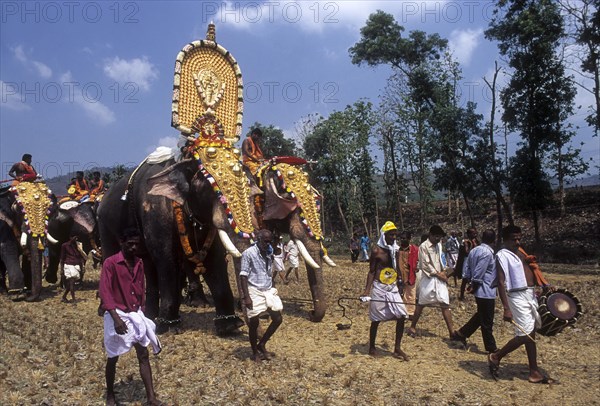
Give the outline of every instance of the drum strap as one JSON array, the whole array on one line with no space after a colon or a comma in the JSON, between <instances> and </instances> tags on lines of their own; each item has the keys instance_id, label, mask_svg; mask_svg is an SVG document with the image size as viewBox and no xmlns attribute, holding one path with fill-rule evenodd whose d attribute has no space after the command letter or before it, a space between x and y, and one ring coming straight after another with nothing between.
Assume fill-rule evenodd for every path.
<instances>
[{"instance_id":1,"label":"drum strap","mask_svg":"<svg viewBox=\"0 0 600 406\"><path fill-rule=\"evenodd\" d=\"M529 266L535 278L535 282L537 286L542 286L542 287L551 285L545 278L535 256L533 255L528 255L522 247L519 247L519 251L524 255L525 260Z\"/></svg>"}]
</instances>

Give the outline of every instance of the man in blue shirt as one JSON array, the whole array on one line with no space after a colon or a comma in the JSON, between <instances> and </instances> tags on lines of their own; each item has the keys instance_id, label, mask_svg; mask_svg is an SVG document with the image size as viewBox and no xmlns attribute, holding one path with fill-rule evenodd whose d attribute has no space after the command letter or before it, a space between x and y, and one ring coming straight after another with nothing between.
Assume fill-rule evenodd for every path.
<instances>
[{"instance_id":1,"label":"man in blue shirt","mask_svg":"<svg viewBox=\"0 0 600 406\"><path fill-rule=\"evenodd\" d=\"M477 306L477 311L466 324L453 335L452 340L462 342L466 347L466 341L480 326L485 349L488 353L492 353L498 350L495 339L493 335L493 325L496 295L497 277L496 265L493 246L496 236L494 230L486 229L482 236L482 244L472 249L469 253L465 261L465 265L463 271L463 278L470 280L470 286L466 286L468 291L474 294Z\"/></svg>"},{"instance_id":2,"label":"man in blue shirt","mask_svg":"<svg viewBox=\"0 0 600 406\"><path fill-rule=\"evenodd\" d=\"M266 343L282 323L282 312L283 306L277 291L273 286L272 281L273 250L271 245L273 241L272 233L268 230L262 229L257 232L257 243L243 252L241 262L240 278L249 325L249 338L253 354L252 359L258 363L263 359L268 360L272 354L266 350ZM259 316L267 311L272 321L259 342L258 337Z\"/></svg>"},{"instance_id":3,"label":"man in blue shirt","mask_svg":"<svg viewBox=\"0 0 600 406\"><path fill-rule=\"evenodd\" d=\"M361 261L369 261L369 253L371 241L369 237L367 232L365 232L361 238L360 241L360 245L362 256Z\"/></svg>"}]
</instances>

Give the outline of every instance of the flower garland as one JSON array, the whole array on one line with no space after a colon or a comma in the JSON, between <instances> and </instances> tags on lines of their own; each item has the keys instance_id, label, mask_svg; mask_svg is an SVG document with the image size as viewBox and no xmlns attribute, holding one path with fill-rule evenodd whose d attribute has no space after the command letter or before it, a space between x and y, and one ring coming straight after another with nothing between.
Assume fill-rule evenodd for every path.
<instances>
[{"instance_id":1,"label":"flower garland","mask_svg":"<svg viewBox=\"0 0 600 406\"><path fill-rule=\"evenodd\" d=\"M207 181L210 183L225 211L228 221L230 225L238 236L242 238L249 239L253 242L254 237L254 233L246 233L240 230L236 223L230 208L228 207L228 203L226 198L216 181L204 167L200 158L199 154L195 151L194 156L197 161L199 170Z\"/></svg>"}]
</instances>

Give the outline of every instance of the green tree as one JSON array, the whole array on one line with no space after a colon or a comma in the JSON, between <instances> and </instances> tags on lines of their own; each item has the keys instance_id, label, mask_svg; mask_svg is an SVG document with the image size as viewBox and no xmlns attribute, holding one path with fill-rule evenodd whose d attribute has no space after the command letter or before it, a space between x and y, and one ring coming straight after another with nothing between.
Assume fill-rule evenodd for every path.
<instances>
[{"instance_id":1,"label":"green tree","mask_svg":"<svg viewBox=\"0 0 600 406\"><path fill-rule=\"evenodd\" d=\"M347 106L343 111L335 111L328 118L321 120L305 138L304 149L307 158L315 162L311 175L313 181L324 197L323 210L333 233L342 230L346 235L351 235L356 224L362 223L365 231L371 232L375 206L373 182L374 165L369 148L373 120L371 104L360 101L351 106Z\"/></svg>"},{"instance_id":2,"label":"green tree","mask_svg":"<svg viewBox=\"0 0 600 406\"><path fill-rule=\"evenodd\" d=\"M509 83L501 93L501 98L504 109L503 120L511 131L519 131L523 141L512 165L513 185L512 190L519 190L518 196L523 202L516 202L519 207L531 210L534 222L536 243L540 245L539 216L548 200L544 183L544 172L542 166L544 152L551 147L561 131L564 119L564 112L568 110L570 83L564 74L564 68L556 53L557 46L564 36L563 21L557 3L551 0L499 0L490 27L485 33L487 38L497 40L501 55L506 56L512 73ZM521 182L531 188L515 188L515 182ZM516 174L525 178L513 178ZM518 170L526 167L527 171Z\"/></svg>"},{"instance_id":3,"label":"green tree","mask_svg":"<svg viewBox=\"0 0 600 406\"><path fill-rule=\"evenodd\" d=\"M567 23L570 35L576 47L575 48L574 58L578 60L583 74L591 80L593 84L591 87L581 82L577 83L581 89L592 94L595 102L595 106L590 106L591 110L586 119L588 123L594 130L595 137L600 132L600 9L600 2L597 0L559 0L560 5L567 15Z\"/></svg>"},{"instance_id":4,"label":"green tree","mask_svg":"<svg viewBox=\"0 0 600 406\"><path fill-rule=\"evenodd\" d=\"M447 41L436 34L429 35L422 31L411 31L407 37L402 36L404 28L397 23L393 16L382 11L378 11L369 16L365 26L360 29L361 38L349 51L353 63L359 65L364 63L370 66L386 64L394 68L395 72L390 81L385 99L393 103L392 108L396 116L394 127L383 128L379 133L385 145L384 154L391 153L397 145L404 150L402 157L405 167L409 170L413 184L418 192L421 209L421 225L426 220L432 198L431 187L431 162L433 162L431 154L433 134L429 121L440 95L438 75L440 71L440 59L447 49ZM392 163L392 156L387 155L384 159ZM394 163L391 167L392 171L396 170L394 157ZM399 175L392 176L396 182ZM398 198L399 191L393 191Z\"/></svg>"}]
</instances>

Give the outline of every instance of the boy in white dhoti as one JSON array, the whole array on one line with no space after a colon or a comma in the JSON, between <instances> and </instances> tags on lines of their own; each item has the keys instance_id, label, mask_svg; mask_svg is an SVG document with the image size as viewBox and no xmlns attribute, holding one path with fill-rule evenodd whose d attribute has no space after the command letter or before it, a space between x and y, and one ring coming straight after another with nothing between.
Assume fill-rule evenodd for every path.
<instances>
[{"instance_id":1,"label":"boy in white dhoti","mask_svg":"<svg viewBox=\"0 0 600 406\"><path fill-rule=\"evenodd\" d=\"M503 236L504 248L497 253L498 285L498 292L504 308L504 320L515 323L515 337L495 353L489 354L488 361L490 372L496 378L501 359L521 346L525 345L529 366L529 383L557 383L554 379L545 376L539 371L537 363L537 349L535 341L535 331L542 324L537 309L537 301L534 294L535 277L531 269L523 259L519 251L520 241L522 236L521 229L516 226L508 226L503 229Z\"/></svg>"},{"instance_id":2,"label":"boy in white dhoti","mask_svg":"<svg viewBox=\"0 0 600 406\"><path fill-rule=\"evenodd\" d=\"M398 278L399 264L399 252L400 248L396 243L397 229L393 222L387 221L381 229L381 234L377 244L371 251L369 272L364 293L360 300L370 301L369 316L371 321L369 345L369 355L377 355L375 344L378 327L381 321L396 320L396 335L393 356L408 361L408 357L401 349L401 344L407 312L402 300L398 285L403 282Z\"/></svg>"},{"instance_id":3,"label":"boy in white dhoti","mask_svg":"<svg viewBox=\"0 0 600 406\"><path fill-rule=\"evenodd\" d=\"M288 283L289 281L289 275L293 270L296 278L296 282L299 282L299 252L297 244L295 243L293 239L290 239L288 243L286 244L284 249L285 251L285 255L284 259L288 261L288 269L285 276L285 282Z\"/></svg>"},{"instance_id":4,"label":"boy in white dhoti","mask_svg":"<svg viewBox=\"0 0 600 406\"><path fill-rule=\"evenodd\" d=\"M448 329L450 339L454 336L454 332L451 312L449 306L449 297L447 285L448 278L446 272L448 269L445 264L442 250L441 239L445 234L442 227L435 225L430 228L428 239L423 242L419 248L418 261L418 269L422 271L422 275L420 281L418 291L418 300L416 308L408 334L414 337L416 334L416 327L425 305L436 305L441 307L442 314Z\"/></svg>"},{"instance_id":5,"label":"boy in white dhoti","mask_svg":"<svg viewBox=\"0 0 600 406\"><path fill-rule=\"evenodd\" d=\"M265 346L268 341L282 323L282 312L283 306L277 290L273 286L272 282L273 278L272 269L273 261L272 257L273 251L271 245L273 236L271 232L265 229L257 231L257 243L244 251L242 255L240 277L244 303L246 307L249 326L249 338L253 354L252 359L258 363L263 359L268 360L273 353L268 352ZM264 312L268 312L271 318L271 322L259 342L258 337L259 315Z\"/></svg>"}]
</instances>

